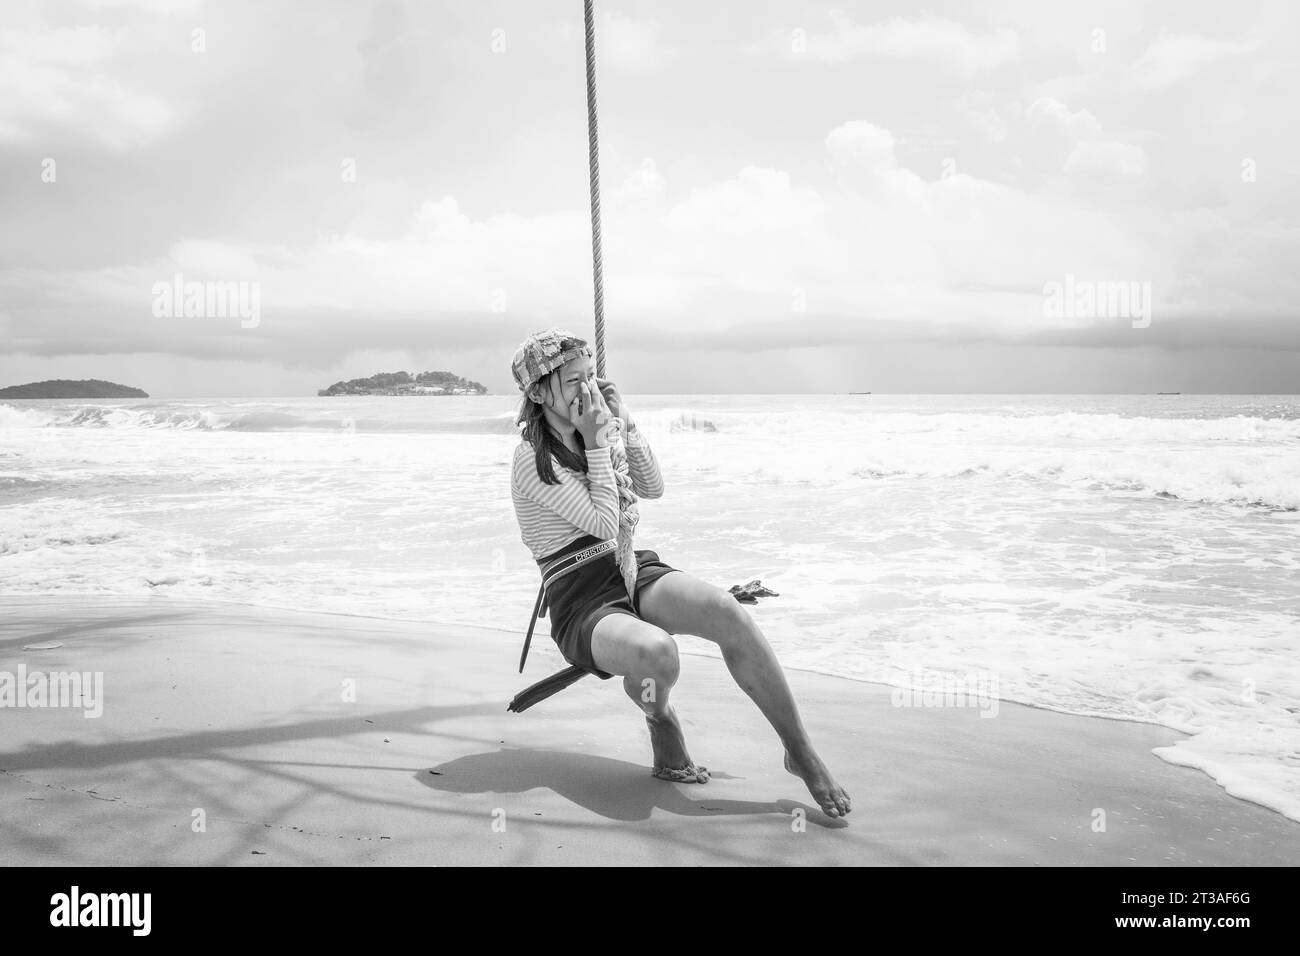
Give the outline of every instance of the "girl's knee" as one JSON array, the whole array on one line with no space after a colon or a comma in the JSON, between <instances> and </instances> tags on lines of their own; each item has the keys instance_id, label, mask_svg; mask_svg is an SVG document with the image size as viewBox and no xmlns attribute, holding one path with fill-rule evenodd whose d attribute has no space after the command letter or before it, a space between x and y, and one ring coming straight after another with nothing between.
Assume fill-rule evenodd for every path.
<instances>
[{"instance_id":1,"label":"girl's knee","mask_svg":"<svg viewBox=\"0 0 1300 956\"><path fill-rule=\"evenodd\" d=\"M744 606L730 592L717 588L713 594L708 610L711 631L705 636L724 646L743 645L757 640L757 633L751 616Z\"/></svg>"},{"instance_id":2,"label":"girl's knee","mask_svg":"<svg viewBox=\"0 0 1300 956\"><path fill-rule=\"evenodd\" d=\"M592 638L592 653L596 664L604 670L635 679L650 678L663 686L672 686L680 673L677 644L668 632L630 614L607 614L596 623Z\"/></svg>"},{"instance_id":3,"label":"girl's knee","mask_svg":"<svg viewBox=\"0 0 1300 956\"><path fill-rule=\"evenodd\" d=\"M744 624L750 620L748 612L732 593L717 586L712 593L711 609L713 613L728 623L737 623Z\"/></svg>"},{"instance_id":4,"label":"girl's knee","mask_svg":"<svg viewBox=\"0 0 1300 956\"><path fill-rule=\"evenodd\" d=\"M649 635L639 643L639 662L641 666L642 676L651 678L667 686L671 686L676 683L680 672L680 664L677 644L671 636L661 631L656 635Z\"/></svg>"}]
</instances>

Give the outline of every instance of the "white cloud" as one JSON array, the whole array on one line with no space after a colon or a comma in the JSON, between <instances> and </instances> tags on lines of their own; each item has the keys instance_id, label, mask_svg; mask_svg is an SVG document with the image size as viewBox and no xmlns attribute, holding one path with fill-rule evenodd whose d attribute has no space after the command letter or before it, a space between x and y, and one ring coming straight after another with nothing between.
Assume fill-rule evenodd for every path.
<instances>
[{"instance_id":1,"label":"white cloud","mask_svg":"<svg viewBox=\"0 0 1300 956\"><path fill-rule=\"evenodd\" d=\"M1133 69L1135 81L1143 89L1154 89L1170 86L1191 76L1203 68L1220 60L1253 51L1259 44L1254 41L1233 42L1211 39L1193 34L1165 34L1154 41L1135 63Z\"/></svg>"},{"instance_id":2,"label":"white cloud","mask_svg":"<svg viewBox=\"0 0 1300 956\"><path fill-rule=\"evenodd\" d=\"M995 144L1004 142L1008 134L1007 126L1002 114L995 105L1001 98L994 91L979 89L971 89L958 96L954 105L969 126L979 133L982 139Z\"/></svg>"},{"instance_id":3,"label":"white cloud","mask_svg":"<svg viewBox=\"0 0 1300 956\"><path fill-rule=\"evenodd\" d=\"M1137 145L1117 141L1104 137L1102 125L1094 115L1086 109L1072 110L1064 103L1052 97L1038 97L1026 111L1027 120L1058 129L1073 145L1063 164L1063 170L1066 174L1089 179L1137 179L1145 174L1147 163L1145 151Z\"/></svg>"},{"instance_id":4,"label":"white cloud","mask_svg":"<svg viewBox=\"0 0 1300 956\"><path fill-rule=\"evenodd\" d=\"M972 125L984 138L993 143L1000 143L1006 140L1007 134L1006 124L995 109L989 108L982 110L971 110L967 112L967 118Z\"/></svg>"},{"instance_id":5,"label":"white cloud","mask_svg":"<svg viewBox=\"0 0 1300 956\"><path fill-rule=\"evenodd\" d=\"M1049 277L1131 275L1151 250L1113 219L1081 202L1029 194L962 174L930 181L898 165L890 130L856 119L828 131L823 144L841 187L832 193L812 189L781 169L753 165L673 199L654 161L643 161L610 193L604 253L607 307L630 322L688 323L691 331L715 330L752 319L766 322L790 313L792 292L799 290L809 312L932 324L1023 330L1041 322L1041 287ZM146 316L151 285L181 271L189 281L259 280L265 327L277 334L315 335L313 327L285 328L294 310L348 310L377 317L450 313L489 316L498 291L512 315L580 315L590 308L590 232L586 209L534 216L505 215L475 218L450 195L420 204L405 235L384 239L348 234L321 236L314 244L289 251L271 245L189 240L174 244L167 255L145 265L28 278L66 302L117 301ZM154 333L145 323L134 330L142 348Z\"/></svg>"},{"instance_id":6,"label":"white cloud","mask_svg":"<svg viewBox=\"0 0 1300 956\"><path fill-rule=\"evenodd\" d=\"M413 220L412 232L417 235L432 239L462 235L469 229L471 224L469 218L460 212L457 201L452 196L446 196L437 201L424 201L420 206Z\"/></svg>"},{"instance_id":7,"label":"white cloud","mask_svg":"<svg viewBox=\"0 0 1300 956\"><path fill-rule=\"evenodd\" d=\"M8 30L0 31L0 57L20 57L29 62L58 66L85 67L102 63L112 54L113 36L104 28L93 26L77 26L31 31Z\"/></svg>"},{"instance_id":8,"label":"white cloud","mask_svg":"<svg viewBox=\"0 0 1300 956\"><path fill-rule=\"evenodd\" d=\"M661 66L675 54L661 42L659 23L653 21L626 16L610 11L600 19L596 37L597 53L603 64L606 60L614 67L637 71L656 69Z\"/></svg>"},{"instance_id":9,"label":"white cloud","mask_svg":"<svg viewBox=\"0 0 1300 956\"><path fill-rule=\"evenodd\" d=\"M807 55L851 68L804 68L734 55L746 37L725 12L701 14L692 30L602 11L598 39L602 69L649 70L676 58L684 66L612 86L605 140L605 275L610 314L682 329L789 309L791 289L804 291L809 311L995 326L1025 321L1044 280L1064 276L1161 278L1174 262L1204 263L1196 243L1209 227L1193 220L1180 237L1171 225L1189 197L1232 195L1238 211L1225 211L1234 232L1248 235L1295 194L1285 174L1286 132L1261 122L1276 102L1237 94L1270 84L1279 103L1291 84L1261 55L1249 70L1224 69L1219 111L1184 125L1160 98L1138 96L1131 60L1153 34L1110 30L1110 53L1073 63L1096 80L1061 79L1052 93L1043 79L1073 62L1057 53L1089 35L1054 18L1037 36L1011 13L896 18L858 24L842 13L817 23ZM119 263L111 269L42 273L47 298L76 296L86 318L106 299L146 316L150 285L179 271L195 279L260 279L270 335L286 310L350 310L396 325L458 312L492 323L493 290L504 290L510 315L590 314L591 281L584 156L585 130L570 93L581 88L581 15L512 14L510 56L487 58L479 25L415 4L397 32L428 68L380 71L379 103L401 94L419 109L363 136L340 118L365 63L352 63L365 22L284 23L244 6L239 35L255 45L200 62L160 41L186 48L187 22L131 23L126 35L100 27L6 33L0 58L0 139L74 131L79 139L127 145L166 135L181 109L195 108L209 137L169 137L157 150L157 169L185 174L125 178L108 162L75 201L48 190L53 220L21 191L10 194L36 236L14 259L23 264ZM1183 284L1180 308L1225 301L1243 311L1285 301L1286 269L1241 256L1200 287ZM1140 60L1146 83L1167 82L1237 46L1165 37ZM1224 114L1240 103L1239 151L1260 160L1260 188L1237 182L1238 156L1188 147L1225 130ZM139 210L141 222L97 239L76 228L82 220L122 223L122 210ZM1169 189L1168 167L1185 167L1214 187ZM336 157L356 155L360 181L340 187ZM727 99L725 131L719 124L712 89ZM963 173L936 178L949 155ZM392 51L383 42L370 55L381 66ZM1240 30L1281 37L1247 21ZM211 149L209 141L257 148Z\"/></svg>"},{"instance_id":10,"label":"white cloud","mask_svg":"<svg viewBox=\"0 0 1300 956\"><path fill-rule=\"evenodd\" d=\"M41 138L43 131L51 127L92 139L112 149L124 149L150 142L171 127L178 118L178 112L167 100L152 91L129 87L114 75L114 61L123 31L112 32L100 27L82 26L67 28L0 31L0 140L31 142Z\"/></svg>"},{"instance_id":11,"label":"white cloud","mask_svg":"<svg viewBox=\"0 0 1300 956\"><path fill-rule=\"evenodd\" d=\"M82 0L83 4L92 9L135 8L152 14L165 15L174 15L188 14L193 12L202 6L202 0Z\"/></svg>"},{"instance_id":12,"label":"white cloud","mask_svg":"<svg viewBox=\"0 0 1300 956\"><path fill-rule=\"evenodd\" d=\"M1058 100L1048 97L1040 97L1034 101L1026 111L1027 118L1032 121L1043 120L1052 123L1073 139L1080 140L1098 136L1101 132L1101 125L1093 114L1084 108L1072 112L1068 106Z\"/></svg>"},{"instance_id":13,"label":"white cloud","mask_svg":"<svg viewBox=\"0 0 1300 956\"><path fill-rule=\"evenodd\" d=\"M947 65L965 74L992 69L1014 60L1019 52L1018 38L1012 30L1004 29L981 35L972 33L959 23L944 18L928 15L915 19L895 18L885 22L858 24L840 10L830 12L836 28L829 33L810 33L807 37L807 54L817 59L834 63L862 57L927 60ZM782 36L782 44L788 43L788 38Z\"/></svg>"},{"instance_id":14,"label":"white cloud","mask_svg":"<svg viewBox=\"0 0 1300 956\"><path fill-rule=\"evenodd\" d=\"M1066 159L1063 169L1065 173L1093 177L1109 177L1130 178L1142 176L1146 170L1146 155L1143 149L1136 145L1118 142L1083 141L1077 144Z\"/></svg>"},{"instance_id":15,"label":"white cloud","mask_svg":"<svg viewBox=\"0 0 1300 956\"><path fill-rule=\"evenodd\" d=\"M1033 89L1033 94L1041 98L1058 99L1073 99L1088 94L1103 75L1100 70L1055 76L1038 83Z\"/></svg>"},{"instance_id":16,"label":"white cloud","mask_svg":"<svg viewBox=\"0 0 1300 956\"><path fill-rule=\"evenodd\" d=\"M609 202L610 206L633 206L662 199L666 189L666 181L657 168L655 161L651 158L644 158L637 170L633 172L620 184L610 191Z\"/></svg>"},{"instance_id":17,"label":"white cloud","mask_svg":"<svg viewBox=\"0 0 1300 956\"><path fill-rule=\"evenodd\" d=\"M889 131L864 121L850 121L830 131L825 141L826 147L833 160L840 163L855 164L871 169L893 168L895 164L895 139Z\"/></svg>"}]
</instances>

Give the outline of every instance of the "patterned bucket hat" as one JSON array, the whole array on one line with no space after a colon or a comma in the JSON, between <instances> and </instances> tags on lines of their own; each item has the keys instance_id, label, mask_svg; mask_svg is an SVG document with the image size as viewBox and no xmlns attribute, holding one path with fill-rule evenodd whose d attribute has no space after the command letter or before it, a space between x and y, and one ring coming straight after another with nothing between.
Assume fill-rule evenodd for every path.
<instances>
[{"instance_id":1,"label":"patterned bucket hat","mask_svg":"<svg viewBox=\"0 0 1300 956\"><path fill-rule=\"evenodd\" d=\"M567 331L555 328L549 328L531 334L523 341L514 354L512 361L512 374L521 393L531 384L576 358L593 355L592 347L585 345L562 350L561 342L566 339L581 339L581 337Z\"/></svg>"}]
</instances>

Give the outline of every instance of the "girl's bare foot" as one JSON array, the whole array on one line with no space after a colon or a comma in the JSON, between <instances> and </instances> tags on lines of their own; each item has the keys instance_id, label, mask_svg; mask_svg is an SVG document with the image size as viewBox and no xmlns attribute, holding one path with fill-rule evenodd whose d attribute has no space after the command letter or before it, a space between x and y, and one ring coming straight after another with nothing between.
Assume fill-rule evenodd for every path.
<instances>
[{"instance_id":1,"label":"girl's bare foot","mask_svg":"<svg viewBox=\"0 0 1300 956\"><path fill-rule=\"evenodd\" d=\"M670 704L664 714L657 717L645 716L649 727L654 758L653 775L662 779L687 783L706 783L710 776L707 768L696 765L692 762L687 751L682 730L675 711Z\"/></svg>"},{"instance_id":2,"label":"girl's bare foot","mask_svg":"<svg viewBox=\"0 0 1300 956\"><path fill-rule=\"evenodd\" d=\"M810 751L797 761L787 749L784 761L785 769L803 780L815 801L828 816L841 817L851 812L851 799L847 793L832 777L829 771L816 754Z\"/></svg>"}]
</instances>

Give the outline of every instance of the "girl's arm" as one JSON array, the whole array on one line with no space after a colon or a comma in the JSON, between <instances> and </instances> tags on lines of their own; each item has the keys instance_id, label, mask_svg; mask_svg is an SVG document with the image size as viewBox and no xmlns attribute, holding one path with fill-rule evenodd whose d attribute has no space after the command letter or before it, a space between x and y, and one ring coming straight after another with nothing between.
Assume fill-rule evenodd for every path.
<instances>
[{"instance_id":1,"label":"girl's arm","mask_svg":"<svg viewBox=\"0 0 1300 956\"><path fill-rule=\"evenodd\" d=\"M664 489L663 478L656 458L652 449L635 424L630 422L624 430L623 438L629 473L635 490L640 497L651 499L663 497Z\"/></svg>"},{"instance_id":2,"label":"girl's arm","mask_svg":"<svg viewBox=\"0 0 1300 956\"><path fill-rule=\"evenodd\" d=\"M516 455L513 474L514 484L524 496L546 509L555 513L585 532L604 539L616 538L619 525L618 491L609 447L593 447L585 450L589 470L587 474L590 484L589 489L579 477L555 463L554 471L560 483L555 485L544 484L537 473L534 452L525 444Z\"/></svg>"}]
</instances>

